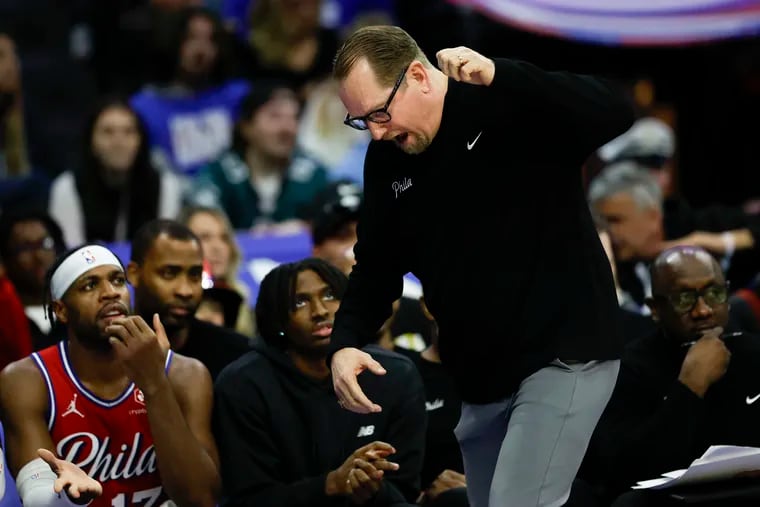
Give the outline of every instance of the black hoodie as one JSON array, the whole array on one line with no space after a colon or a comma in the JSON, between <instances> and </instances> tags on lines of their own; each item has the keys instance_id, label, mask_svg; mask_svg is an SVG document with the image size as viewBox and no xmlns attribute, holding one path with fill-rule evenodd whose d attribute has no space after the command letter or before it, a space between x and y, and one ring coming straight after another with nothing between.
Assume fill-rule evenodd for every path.
<instances>
[{"instance_id":1,"label":"black hoodie","mask_svg":"<svg viewBox=\"0 0 760 507\"><path fill-rule=\"evenodd\" d=\"M366 372L359 377L361 386L369 398L383 407L382 412L375 414L354 414L339 407L330 380L318 382L302 374L285 353L256 339L252 350L225 368L215 382L214 432L218 444L225 498L220 504L228 506L273 507L302 506L338 506L347 504L347 497L328 497L324 491L327 474L341 465L353 451L378 439L394 446L397 452L388 459L399 464L399 471L388 473L382 487L368 506L386 506L413 503L419 492L426 426L425 391L419 374L410 359L375 346L365 348L388 372L379 377Z\"/></svg>"}]
</instances>

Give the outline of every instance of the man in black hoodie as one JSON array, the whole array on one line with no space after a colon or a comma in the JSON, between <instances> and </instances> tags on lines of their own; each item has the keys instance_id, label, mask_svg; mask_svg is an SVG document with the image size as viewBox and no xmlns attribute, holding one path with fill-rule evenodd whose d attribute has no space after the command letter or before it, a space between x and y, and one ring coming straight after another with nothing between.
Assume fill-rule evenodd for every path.
<instances>
[{"instance_id":1,"label":"man in black hoodie","mask_svg":"<svg viewBox=\"0 0 760 507\"><path fill-rule=\"evenodd\" d=\"M330 339L334 315L342 299L347 282L345 275L336 267L321 259L309 258L299 262L283 264L273 269L261 282L255 310L261 340L254 343L254 349L224 369L217 379L215 387L214 431L219 445L226 506L254 507L341 506L349 499L355 504L381 507L412 504L419 494L426 426L425 393L422 381L413 363L401 355L372 346L364 349L393 374L392 382L379 383L376 376L361 376L360 381L363 388L385 404L386 412L373 414L356 414L342 410L338 405L325 360Z\"/></svg>"},{"instance_id":2,"label":"man in black hoodie","mask_svg":"<svg viewBox=\"0 0 760 507\"><path fill-rule=\"evenodd\" d=\"M583 191L582 166L596 148L629 128L634 113L621 92L605 80L566 72L549 72L525 62L500 58L490 59L466 47L441 49L436 69L410 35L399 27L374 25L358 29L348 37L336 55L333 74L349 116L343 121L349 126L372 133L364 165L364 203L360 212L354 264L345 298L336 317L330 360L336 392L346 408L359 413L380 412L382 405L362 392L356 380L357 372L385 373L360 347L372 341L401 294L404 274L411 272L421 281L426 304L438 323L440 358L454 379L464 401L456 433L463 454L468 496L473 507L552 506L564 504L595 426L611 394L618 370L621 342L617 324L619 312L610 265L603 250ZM509 238L508 248L494 249L495 238Z\"/></svg>"},{"instance_id":3,"label":"man in black hoodie","mask_svg":"<svg viewBox=\"0 0 760 507\"><path fill-rule=\"evenodd\" d=\"M756 374L760 360L760 338L740 332L724 332L729 319L726 284L722 269L712 255L700 247L676 247L660 253L651 266L653 298L646 300L660 329L628 344L623 355L619 378L610 402L597 427L586 462L585 478L601 486L606 501L640 481L657 478L662 473L687 467L712 445L760 446L760 377ZM681 505L669 499L667 492L631 492L619 505L642 506ZM715 505L728 505L723 499ZM756 499L748 505L758 505Z\"/></svg>"}]
</instances>

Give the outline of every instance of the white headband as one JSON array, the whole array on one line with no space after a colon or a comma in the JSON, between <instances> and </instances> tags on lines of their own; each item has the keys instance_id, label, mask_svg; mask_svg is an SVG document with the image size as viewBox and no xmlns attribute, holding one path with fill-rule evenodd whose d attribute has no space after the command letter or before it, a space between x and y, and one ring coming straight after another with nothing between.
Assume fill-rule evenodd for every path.
<instances>
[{"instance_id":1,"label":"white headband","mask_svg":"<svg viewBox=\"0 0 760 507\"><path fill-rule=\"evenodd\" d=\"M123 271L123 266L119 260L111 251L104 247L97 245L86 245L68 256L54 272L51 279L51 294L53 300L59 300L72 284L81 276L93 268L106 265L114 265Z\"/></svg>"}]
</instances>

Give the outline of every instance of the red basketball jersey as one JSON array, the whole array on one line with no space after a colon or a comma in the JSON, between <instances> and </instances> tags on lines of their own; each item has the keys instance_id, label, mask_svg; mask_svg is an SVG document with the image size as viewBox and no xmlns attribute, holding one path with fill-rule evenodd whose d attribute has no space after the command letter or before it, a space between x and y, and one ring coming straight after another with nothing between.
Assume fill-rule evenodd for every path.
<instances>
[{"instance_id":1,"label":"red basketball jersey","mask_svg":"<svg viewBox=\"0 0 760 507\"><path fill-rule=\"evenodd\" d=\"M156 456L142 392L132 382L118 398L110 400L100 398L86 388L77 378L68 356L67 339L31 355L39 368L47 385L49 400L48 426L58 455L82 468L88 475L101 482L104 493L91 503L91 507L126 507L132 505L144 507L157 507L167 499L163 489L156 461ZM164 371L168 372L173 354L169 350Z\"/></svg>"}]
</instances>

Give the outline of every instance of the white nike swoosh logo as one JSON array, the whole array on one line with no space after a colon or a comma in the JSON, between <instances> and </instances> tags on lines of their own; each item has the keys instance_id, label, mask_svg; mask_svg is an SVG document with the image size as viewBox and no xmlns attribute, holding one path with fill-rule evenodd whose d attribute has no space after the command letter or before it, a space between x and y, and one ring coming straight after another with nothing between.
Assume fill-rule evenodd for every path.
<instances>
[{"instance_id":1,"label":"white nike swoosh logo","mask_svg":"<svg viewBox=\"0 0 760 507\"><path fill-rule=\"evenodd\" d=\"M757 395L753 397L746 396L746 403L747 405L751 405L757 401L759 398L760 400L760 394Z\"/></svg>"},{"instance_id":2,"label":"white nike swoosh logo","mask_svg":"<svg viewBox=\"0 0 760 507\"><path fill-rule=\"evenodd\" d=\"M482 133L482 130L477 136L471 143L469 142L466 143L467 149L467 150L471 150L474 146L480 137Z\"/></svg>"}]
</instances>

